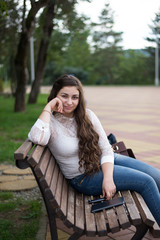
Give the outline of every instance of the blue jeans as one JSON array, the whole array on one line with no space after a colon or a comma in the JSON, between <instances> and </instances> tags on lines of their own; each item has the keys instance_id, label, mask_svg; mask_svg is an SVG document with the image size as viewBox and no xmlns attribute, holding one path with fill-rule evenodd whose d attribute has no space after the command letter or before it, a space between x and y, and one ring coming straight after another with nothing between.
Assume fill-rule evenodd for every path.
<instances>
[{"instance_id":1,"label":"blue jeans","mask_svg":"<svg viewBox=\"0 0 160 240\"><path fill-rule=\"evenodd\" d=\"M132 158L115 153L114 158L115 159L114 166L114 171L113 176L117 191L122 190L132 190L137 192L141 194L153 215L157 222L160 227L160 170L159 170L140 161ZM69 181L72 186L80 192L89 195L102 195L102 188L103 174L101 170L94 174L89 176L85 176L85 174L80 175L70 180Z\"/></svg>"}]
</instances>

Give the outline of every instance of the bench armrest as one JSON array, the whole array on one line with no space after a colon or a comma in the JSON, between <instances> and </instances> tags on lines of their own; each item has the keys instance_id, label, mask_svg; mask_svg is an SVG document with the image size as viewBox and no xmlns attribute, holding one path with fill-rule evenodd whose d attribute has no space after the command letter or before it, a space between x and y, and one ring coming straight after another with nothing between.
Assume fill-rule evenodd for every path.
<instances>
[{"instance_id":1,"label":"bench armrest","mask_svg":"<svg viewBox=\"0 0 160 240\"><path fill-rule=\"evenodd\" d=\"M34 145L30 140L26 139L26 141L15 151L14 156L15 160L24 160L26 157L28 153L31 149L33 146Z\"/></svg>"}]
</instances>

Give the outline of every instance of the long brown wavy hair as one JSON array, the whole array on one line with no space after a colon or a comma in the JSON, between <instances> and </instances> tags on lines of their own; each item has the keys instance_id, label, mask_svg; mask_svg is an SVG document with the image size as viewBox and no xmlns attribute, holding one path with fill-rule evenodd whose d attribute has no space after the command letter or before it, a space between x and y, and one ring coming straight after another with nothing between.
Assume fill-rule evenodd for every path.
<instances>
[{"instance_id":1,"label":"long brown wavy hair","mask_svg":"<svg viewBox=\"0 0 160 240\"><path fill-rule=\"evenodd\" d=\"M95 130L94 130L93 126L86 113L86 107L82 85L79 79L72 75L64 75L60 77L54 82L54 83L49 96L48 98L48 102L55 98L60 90L62 88L66 86L75 86L79 92L79 103L77 107L74 112L74 116L77 124L77 136L79 140L79 169L80 171L83 166L86 174L91 174L98 171L99 169L99 165L100 157L102 153L98 143L99 141L99 136Z\"/></svg>"}]
</instances>

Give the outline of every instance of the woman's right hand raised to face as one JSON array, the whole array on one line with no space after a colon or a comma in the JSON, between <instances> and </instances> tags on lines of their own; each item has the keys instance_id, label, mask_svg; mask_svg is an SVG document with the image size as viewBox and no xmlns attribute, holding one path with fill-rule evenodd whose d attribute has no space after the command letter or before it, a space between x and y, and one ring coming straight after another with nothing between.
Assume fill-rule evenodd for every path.
<instances>
[{"instance_id":1,"label":"woman's right hand raised to face","mask_svg":"<svg viewBox=\"0 0 160 240\"><path fill-rule=\"evenodd\" d=\"M61 100L57 97L53 99L48 103L47 104L42 111L39 117L39 119L40 119L45 122L48 123L50 122L50 118L53 111L61 113L63 113L63 104Z\"/></svg>"},{"instance_id":2,"label":"woman's right hand raised to face","mask_svg":"<svg viewBox=\"0 0 160 240\"><path fill-rule=\"evenodd\" d=\"M61 100L57 97L53 99L45 106L47 107L47 105L50 107L50 111L53 112L53 111L63 113L63 104ZM44 109L45 111L45 108Z\"/></svg>"}]
</instances>

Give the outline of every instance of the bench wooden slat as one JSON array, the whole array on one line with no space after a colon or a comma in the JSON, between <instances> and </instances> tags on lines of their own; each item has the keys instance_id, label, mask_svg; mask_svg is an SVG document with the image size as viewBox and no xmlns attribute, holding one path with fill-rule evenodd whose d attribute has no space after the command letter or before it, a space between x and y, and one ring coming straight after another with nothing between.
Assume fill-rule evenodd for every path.
<instances>
[{"instance_id":1,"label":"bench wooden slat","mask_svg":"<svg viewBox=\"0 0 160 240\"><path fill-rule=\"evenodd\" d=\"M85 218L84 217L84 207L83 198L83 194L77 192L76 194L75 201L75 230L78 231L83 231L84 229L84 224L85 226L84 222Z\"/></svg>"},{"instance_id":2,"label":"bench wooden slat","mask_svg":"<svg viewBox=\"0 0 160 240\"><path fill-rule=\"evenodd\" d=\"M60 208L60 204L59 206L55 198L56 189L58 184L59 168L57 164L56 164L54 168L52 177L51 182L49 188L46 188L45 190L45 194L49 202L52 207L52 208L55 212L55 213L57 216Z\"/></svg>"},{"instance_id":3,"label":"bench wooden slat","mask_svg":"<svg viewBox=\"0 0 160 240\"><path fill-rule=\"evenodd\" d=\"M39 163L35 168L35 171L36 175L39 179L43 177L44 176L47 169L51 154L48 148L46 149L44 149L44 151L41 157L41 159Z\"/></svg>"},{"instance_id":4,"label":"bench wooden slat","mask_svg":"<svg viewBox=\"0 0 160 240\"><path fill-rule=\"evenodd\" d=\"M52 156L51 156L47 171L46 172L45 178L48 185L49 186L50 186L53 173L54 168L56 163L55 158Z\"/></svg>"},{"instance_id":5,"label":"bench wooden slat","mask_svg":"<svg viewBox=\"0 0 160 240\"><path fill-rule=\"evenodd\" d=\"M88 204L88 200L91 198L88 196L84 196L85 208L85 214L86 230L86 235L90 237L92 237L96 236L96 228L95 217L93 213L91 213L91 204Z\"/></svg>"},{"instance_id":6,"label":"bench wooden slat","mask_svg":"<svg viewBox=\"0 0 160 240\"><path fill-rule=\"evenodd\" d=\"M20 160L25 159L28 153L31 149L33 145L33 143L27 139L15 152L14 154L14 158L17 160Z\"/></svg>"},{"instance_id":7,"label":"bench wooden slat","mask_svg":"<svg viewBox=\"0 0 160 240\"><path fill-rule=\"evenodd\" d=\"M43 152L45 148L44 146L37 145L33 150L31 154L29 156L28 160L27 160L32 167L35 167L39 162Z\"/></svg>"},{"instance_id":8,"label":"bench wooden slat","mask_svg":"<svg viewBox=\"0 0 160 240\"><path fill-rule=\"evenodd\" d=\"M50 186L53 173L54 169L56 163L54 158L51 154L51 156L49 160L48 166L45 174L44 177L43 176L40 180L40 183L42 187L44 190L44 192L46 188L50 188L48 187Z\"/></svg>"},{"instance_id":9,"label":"bench wooden slat","mask_svg":"<svg viewBox=\"0 0 160 240\"><path fill-rule=\"evenodd\" d=\"M113 209L109 209L104 212L106 212L106 216L108 221L109 228L112 233L115 233L119 231L120 229L119 223L118 223L116 214L114 209L112 208Z\"/></svg>"},{"instance_id":10,"label":"bench wooden slat","mask_svg":"<svg viewBox=\"0 0 160 240\"><path fill-rule=\"evenodd\" d=\"M59 170L59 168L57 164L56 164L54 169L51 181L51 183L48 189L46 189L46 194L48 199L50 200L55 199L55 193L57 185Z\"/></svg>"},{"instance_id":11,"label":"bench wooden slat","mask_svg":"<svg viewBox=\"0 0 160 240\"><path fill-rule=\"evenodd\" d=\"M58 180L55 194L55 199L57 203L57 204L59 207L56 212L57 216L61 218L62 216L63 218L63 213L60 208L62 193L63 179L64 178L62 173L61 170L58 176Z\"/></svg>"},{"instance_id":12,"label":"bench wooden slat","mask_svg":"<svg viewBox=\"0 0 160 240\"><path fill-rule=\"evenodd\" d=\"M143 198L139 193L135 192L133 192L132 195L135 201L140 213L143 220L146 225L147 223L147 225L152 227L155 221L150 211Z\"/></svg>"},{"instance_id":13,"label":"bench wooden slat","mask_svg":"<svg viewBox=\"0 0 160 240\"><path fill-rule=\"evenodd\" d=\"M128 218L127 214L123 205L121 206L116 207L113 209L114 208L107 210L106 209L106 213L108 221L109 227L112 233L118 232L120 229L120 225L122 229L125 229L131 226L131 225ZM117 193L114 198L120 197L121 194ZM118 224L117 217L119 221L119 222Z\"/></svg>"},{"instance_id":14,"label":"bench wooden slat","mask_svg":"<svg viewBox=\"0 0 160 240\"><path fill-rule=\"evenodd\" d=\"M62 189L61 202L60 207L64 217L64 221L66 218L67 214L67 210L68 196L68 185L66 180L64 177L63 182Z\"/></svg>"},{"instance_id":15,"label":"bench wooden slat","mask_svg":"<svg viewBox=\"0 0 160 240\"><path fill-rule=\"evenodd\" d=\"M123 198L124 197L128 212L133 224L136 225L140 224L141 222L141 218L138 210L134 201L130 192L131 191L123 191L122 194Z\"/></svg>"},{"instance_id":16,"label":"bench wooden slat","mask_svg":"<svg viewBox=\"0 0 160 240\"><path fill-rule=\"evenodd\" d=\"M94 213L95 215L95 219L97 230L98 237L99 236L106 236L107 234L107 229L106 222L105 218L104 213L105 212L102 211Z\"/></svg>"},{"instance_id":17,"label":"bench wooden slat","mask_svg":"<svg viewBox=\"0 0 160 240\"><path fill-rule=\"evenodd\" d=\"M58 177L58 181L56 190L55 197L56 200L60 207L61 200L62 188L63 179L63 175L62 172L60 172Z\"/></svg>"},{"instance_id":18,"label":"bench wooden slat","mask_svg":"<svg viewBox=\"0 0 160 240\"><path fill-rule=\"evenodd\" d=\"M116 207L116 210L120 225L122 229L125 229L130 227L131 226L126 210L124 206L125 205L121 205L121 206ZM116 194L115 197L116 198L122 196L122 195L120 192Z\"/></svg>"},{"instance_id":19,"label":"bench wooden slat","mask_svg":"<svg viewBox=\"0 0 160 240\"><path fill-rule=\"evenodd\" d=\"M75 192L73 188L69 185L68 190L68 199L67 214L67 219L66 219L69 226L74 226L75 218L75 213L74 215L75 211L75 207L74 209L75 205Z\"/></svg>"}]
</instances>

